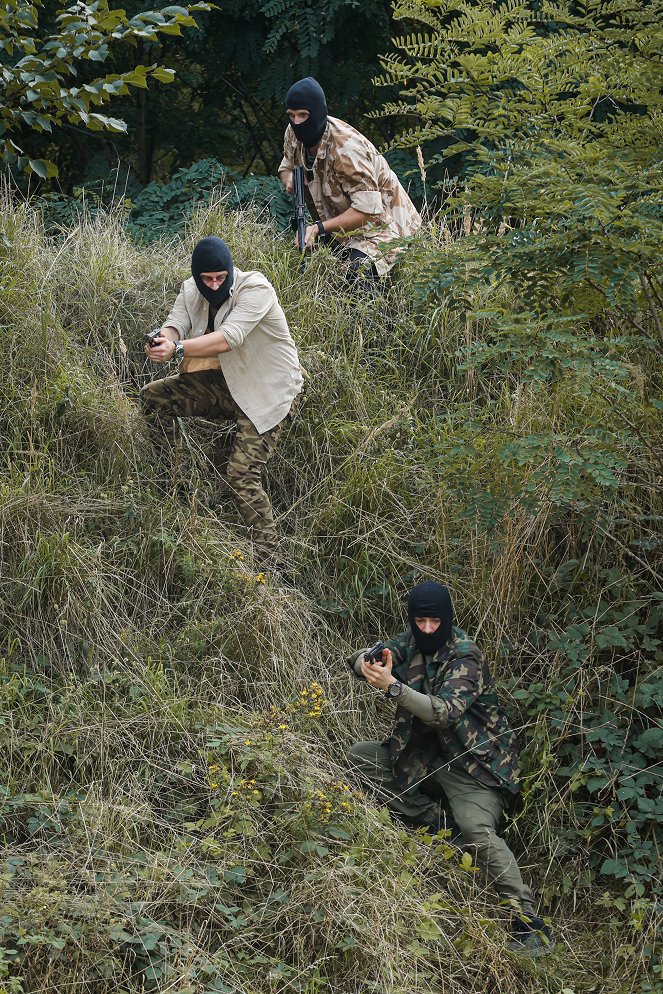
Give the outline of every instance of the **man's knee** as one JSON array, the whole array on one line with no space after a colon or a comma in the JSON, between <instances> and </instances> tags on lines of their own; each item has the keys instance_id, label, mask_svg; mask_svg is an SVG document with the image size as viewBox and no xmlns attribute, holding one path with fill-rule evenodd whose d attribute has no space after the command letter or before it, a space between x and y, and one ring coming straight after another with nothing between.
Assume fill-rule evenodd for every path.
<instances>
[{"instance_id":1,"label":"man's knee","mask_svg":"<svg viewBox=\"0 0 663 994\"><path fill-rule=\"evenodd\" d=\"M355 770L359 771L372 778L383 778L392 774L388 748L375 741L361 741L353 745L347 753L347 761Z\"/></svg>"},{"instance_id":2,"label":"man's knee","mask_svg":"<svg viewBox=\"0 0 663 994\"><path fill-rule=\"evenodd\" d=\"M155 415L166 418L171 418L176 416L173 406L173 399L170 395L168 390L163 386L163 381L157 380L142 387L139 393L139 401L143 414L151 415Z\"/></svg>"},{"instance_id":3,"label":"man's knee","mask_svg":"<svg viewBox=\"0 0 663 994\"><path fill-rule=\"evenodd\" d=\"M365 743L361 742L353 744L346 755L347 760L349 764L354 766L361 765L365 758L365 748L364 750Z\"/></svg>"},{"instance_id":4,"label":"man's knee","mask_svg":"<svg viewBox=\"0 0 663 994\"><path fill-rule=\"evenodd\" d=\"M450 804L454 819L466 841L471 845L482 846L492 845L498 836L499 812L491 810L491 805L484 805L477 803L469 803L461 796L450 797Z\"/></svg>"},{"instance_id":5,"label":"man's knee","mask_svg":"<svg viewBox=\"0 0 663 994\"><path fill-rule=\"evenodd\" d=\"M154 392L153 388L154 384L150 383L142 387L139 393L139 402L143 411L151 411L154 406Z\"/></svg>"}]
</instances>

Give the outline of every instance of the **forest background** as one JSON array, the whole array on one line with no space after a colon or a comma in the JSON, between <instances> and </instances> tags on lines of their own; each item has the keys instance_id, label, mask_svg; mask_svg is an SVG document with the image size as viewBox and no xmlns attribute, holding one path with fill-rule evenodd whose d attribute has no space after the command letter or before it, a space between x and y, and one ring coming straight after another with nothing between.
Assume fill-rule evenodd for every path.
<instances>
[{"instance_id":1,"label":"forest background","mask_svg":"<svg viewBox=\"0 0 663 994\"><path fill-rule=\"evenodd\" d=\"M662 100L663 4L653 2L432 0L401 3L272 1L162 8L7 3L2 7L0 146L5 169L0 235L0 317L5 345L0 493L0 644L2 709L0 991L247 993L392 992L661 993L662 690L661 592ZM551 955L531 962L507 951L506 920L472 864L441 840L393 826L350 779L342 757L352 741L386 732L390 709L348 677L342 659L349 648L402 628L404 596L413 582L428 575L451 583L460 620L487 652L524 745L524 804L505 828L559 940ZM158 491L136 402L138 388L154 375L142 355L142 334L157 324L187 274L192 244L209 232L226 237L241 268L259 268L275 283L309 375L305 402L270 467L268 480L299 592L282 591L262 571L206 460L214 428L203 421L187 428L168 500ZM306 73L321 80L332 112L358 126L385 150L426 217L396 277L376 301L349 295L326 249L315 253L302 274L286 228L290 207L276 180L287 87Z\"/></svg>"}]
</instances>

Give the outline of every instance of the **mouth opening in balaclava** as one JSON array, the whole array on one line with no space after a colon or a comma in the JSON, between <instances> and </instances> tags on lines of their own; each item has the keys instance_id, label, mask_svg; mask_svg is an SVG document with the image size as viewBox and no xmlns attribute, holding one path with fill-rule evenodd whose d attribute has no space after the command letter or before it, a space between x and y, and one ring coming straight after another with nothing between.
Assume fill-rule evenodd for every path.
<instances>
[{"instance_id":1,"label":"mouth opening in balaclava","mask_svg":"<svg viewBox=\"0 0 663 994\"><path fill-rule=\"evenodd\" d=\"M317 145L327 126L328 112L324 91L318 82L311 76L300 80L291 86L286 97L286 110L309 110L309 118L301 124L289 123L297 139L302 142L306 149Z\"/></svg>"},{"instance_id":2,"label":"mouth opening in balaclava","mask_svg":"<svg viewBox=\"0 0 663 994\"><path fill-rule=\"evenodd\" d=\"M210 303L218 308L228 299L234 278L234 267L231 253L227 245L222 239L215 236L210 236L200 240L193 250L191 264L191 271L197 287L202 296ZM226 270L228 274L222 285L215 290L207 286L201 278L201 273L218 273Z\"/></svg>"},{"instance_id":3,"label":"mouth opening in balaclava","mask_svg":"<svg viewBox=\"0 0 663 994\"><path fill-rule=\"evenodd\" d=\"M452 637L453 609L450 593L447 587L433 581L428 581L415 586L410 592L408 600L408 616L412 632L417 648L425 654L435 653ZM440 618L440 624L437 630L430 634L426 634L418 628L415 621L416 617L423 618Z\"/></svg>"}]
</instances>

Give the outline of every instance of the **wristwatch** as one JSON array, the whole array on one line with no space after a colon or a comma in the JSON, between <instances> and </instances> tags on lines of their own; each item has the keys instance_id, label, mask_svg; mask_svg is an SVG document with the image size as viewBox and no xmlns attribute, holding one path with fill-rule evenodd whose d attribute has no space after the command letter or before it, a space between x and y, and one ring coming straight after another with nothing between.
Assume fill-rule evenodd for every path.
<instances>
[{"instance_id":1,"label":"wristwatch","mask_svg":"<svg viewBox=\"0 0 663 994\"><path fill-rule=\"evenodd\" d=\"M181 341L175 341L174 344L174 350L172 360L181 361L184 357L184 352L183 345Z\"/></svg>"},{"instance_id":2,"label":"wristwatch","mask_svg":"<svg viewBox=\"0 0 663 994\"><path fill-rule=\"evenodd\" d=\"M319 236L324 236L327 234L322 220L317 220L316 223L318 230Z\"/></svg>"},{"instance_id":3,"label":"wristwatch","mask_svg":"<svg viewBox=\"0 0 663 994\"><path fill-rule=\"evenodd\" d=\"M398 698L402 691L403 684L398 680L391 684L390 684L385 693L388 698Z\"/></svg>"}]
</instances>

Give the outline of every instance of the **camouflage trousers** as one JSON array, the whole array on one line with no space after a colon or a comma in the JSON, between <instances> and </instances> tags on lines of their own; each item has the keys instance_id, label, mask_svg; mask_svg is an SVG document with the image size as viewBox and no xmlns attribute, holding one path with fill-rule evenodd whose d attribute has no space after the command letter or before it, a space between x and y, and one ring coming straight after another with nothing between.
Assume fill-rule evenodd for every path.
<instances>
[{"instance_id":1,"label":"camouflage trousers","mask_svg":"<svg viewBox=\"0 0 663 994\"><path fill-rule=\"evenodd\" d=\"M532 891L524 882L515 858L505 842L496 832L504 810L504 800L501 793L480 784L464 770L444 765L429 775L426 782L431 781L433 786L441 789L450 806L452 815L464 839L463 847L471 851L477 863L486 873L503 903L515 910L534 915ZM437 812L437 802L422 790L414 788L402 793L393 781L392 765L388 746L375 741L355 743L348 755L348 759L358 775L375 789L380 800L395 813L419 824L434 824Z\"/></svg>"},{"instance_id":2,"label":"camouflage trousers","mask_svg":"<svg viewBox=\"0 0 663 994\"><path fill-rule=\"evenodd\" d=\"M226 463L221 447L212 457L217 466L225 465L225 480L236 501L244 523L251 529L254 540L263 553L270 555L275 551L278 541L271 504L262 484L262 471L274 451L283 427L290 415L270 430L260 434L232 397L221 369L179 374L154 381L141 389L140 400L149 430L155 444L161 448L166 442L173 444L176 437L176 418L198 416L212 420L229 420L235 422L236 428L231 451Z\"/></svg>"}]
</instances>

